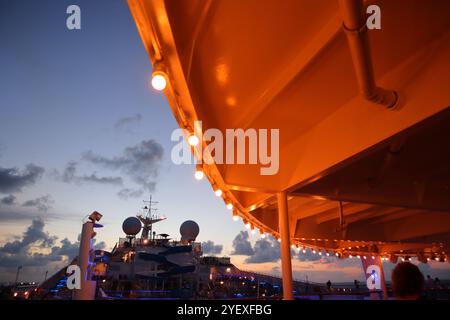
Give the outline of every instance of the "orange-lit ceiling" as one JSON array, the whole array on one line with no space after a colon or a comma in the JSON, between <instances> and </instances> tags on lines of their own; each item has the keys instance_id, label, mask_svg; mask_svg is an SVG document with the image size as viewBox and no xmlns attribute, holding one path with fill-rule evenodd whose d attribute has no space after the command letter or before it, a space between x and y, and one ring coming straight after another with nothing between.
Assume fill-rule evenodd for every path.
<instances>
[{"instance_id":1,"label":"orange-lit ceiling","mask_svg":"<svg viewBox=\"0 0 450 320\"><path fill-rule=\"evenodd\" d=\"M268 231L278 232L275 192L288 190L291 238L298 243L338 250L353 241L380 246L375 249L366 247L368 252L401 252L388 244L403 242L402 250L411 249L411 253L439 250L449 245L450 221L450 159L448 146L450 122L450 1L405 0L365 1L365 5L376 4L381 8L382 30L368 30L375 80L379 85L397 91L399 99L394 111L368 101L359 94L353 59L342 26L342 14L337 0L189 0L129 0L129 5L139 32L153 64L162 64L170 82L165 92L180 127L192 126L195 119L203 121L203 131L209 128L280 129L280 169L277 175L262 176L258 165L212 165L204 168L209 180L224 190L224 196L229 198L248 220Z\"/></svg>"}]
</instances>

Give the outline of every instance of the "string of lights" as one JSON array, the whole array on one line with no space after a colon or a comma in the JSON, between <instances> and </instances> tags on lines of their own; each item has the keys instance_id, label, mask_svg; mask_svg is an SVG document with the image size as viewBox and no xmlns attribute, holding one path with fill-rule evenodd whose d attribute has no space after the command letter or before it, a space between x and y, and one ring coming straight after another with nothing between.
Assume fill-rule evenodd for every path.
<instances>
[{"instance_id":1,"label":"string of lights","mask_svg":"<svg viewBox=\"0 0 450 320\"><path fill-rule=\"evenodd\" d=\"M340 258L376 259L378 257L383 261L389 261L395 263L399 258L403 261L412 261L412 256L417 256L418 260L425 263L431 261L448 262L450 257L444 252L438 252L437 250L432 252L409 253L397 252L377 252L377 245L384 245L389 244L384 242L362 241L344 241L340 240L293 238L291 248L299 253L306 254L308 249L313 255L326 256L333 256ZM222 198L225 204L227 209L232 211L232 218L235 222L242 220L245 227L251 235L256 235L258 232L263 240L269 235L281 243L280 233L265 226L240 205L231 192L225 187L225 184L220 177L214 177L206 167L216 164L203 164L202 154L196 153L196 149L202 141L196 133L194 129L188 125L188 118L183 110L177 102L178 106L177 111L181 122L184 128L188 133L186 137L187 142L197 159L197 163L194 178L200 181L206 176L212 186L214 193L218 198ZM170 79L167 74L161 61L156 61L153 65L153 70L151 82L152 87L158 91L163 91L170 87ZM328 245L312 245L307 241L318 242L334 242L334 246ZM360 244L355 246L344 246L347 242ZM359 250L360 246L368 248L374 248L374 250ZM343 245L338 244L342 241Z\"/></svg>"}]
</instances>

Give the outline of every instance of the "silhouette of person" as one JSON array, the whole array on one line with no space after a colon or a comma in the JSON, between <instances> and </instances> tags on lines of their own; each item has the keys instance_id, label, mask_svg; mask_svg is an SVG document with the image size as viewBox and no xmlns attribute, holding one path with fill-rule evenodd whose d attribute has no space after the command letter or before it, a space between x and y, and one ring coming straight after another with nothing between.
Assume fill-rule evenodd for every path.
<instances>
[{"instance_id":1,"label":"silhouette of person","mask_svg":"<svg viewBox=\"0 0 450 320\"><path fill-rule=\"evenodd\" d=\"M397 265L393 271L391 278L394 295L397 300L416 300L420 299L424 285L424 278L417 266L408 262L402 262Z\"/></svg>"}]
</instances>

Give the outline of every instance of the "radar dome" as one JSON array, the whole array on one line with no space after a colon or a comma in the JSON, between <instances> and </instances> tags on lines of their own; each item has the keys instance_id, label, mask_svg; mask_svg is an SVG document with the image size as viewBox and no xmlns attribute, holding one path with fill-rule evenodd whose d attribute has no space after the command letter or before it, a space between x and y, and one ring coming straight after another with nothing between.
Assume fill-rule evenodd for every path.
<instances>
[{"instance_id":1,"label":"radar dome","mask_svg":"<svg viewBox=\"0 0 450 320\"><path fill-rule=\"evenodd\" d=\"M186 221L181 224L180 228L181 240L184 241L195 241L195 240L199 233L199 227L197 223L191 220Z\"/></svg>"},{"instance_id":2,"label":"radar dome","mask_svg":"<svg viewBox=\"0 0 450 320\"><path fill-rule=\"evenodd\" d=\"M139 219L135 217L127 217L129 218L125 219L122 225L122 228L125 234L130 236L134 236L140 232L141 228L141 223Z\"/></svg>"}]
</instances>

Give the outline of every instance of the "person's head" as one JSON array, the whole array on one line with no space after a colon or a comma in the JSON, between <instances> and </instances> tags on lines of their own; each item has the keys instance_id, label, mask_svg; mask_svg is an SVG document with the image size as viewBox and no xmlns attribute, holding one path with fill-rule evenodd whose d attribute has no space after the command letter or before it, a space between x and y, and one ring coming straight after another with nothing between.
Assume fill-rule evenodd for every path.
<instances>
[{"instance_id":1,"label":"person's head","mask_svg":"<svg viewBox=\"0 0 450 320\"><path fill-rule=\"evenodd\" d=\"M395 268L392 273L392 288L396 299L403 300L414 300L419 299L423 288L424 282L424 278L417 266L408 262L403 262L398 264Z\"/></svg>"}]
</instances>

